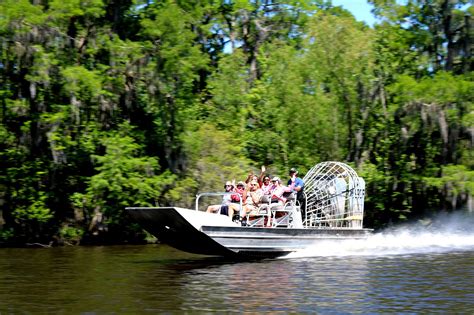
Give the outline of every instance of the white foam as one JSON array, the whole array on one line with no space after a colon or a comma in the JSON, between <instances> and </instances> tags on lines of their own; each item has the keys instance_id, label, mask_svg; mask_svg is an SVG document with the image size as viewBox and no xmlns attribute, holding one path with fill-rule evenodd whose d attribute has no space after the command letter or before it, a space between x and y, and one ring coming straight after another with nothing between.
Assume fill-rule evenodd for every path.
<instances>
[{"instance_id":1,"label":"white foam","mask_svg":"<svg viewBox=\"0 0 474 315\"><path fill-rule=\"evenodd\" d=\"M413 224L400 226L382 231L371 235L368 239L364 240L326 241L318 243L311 247L301 251L289 255L284 258L306 257L351 256L374 256L405 255L419 253L441 253L455 251L474 251L474 214L460 213L462 214L444 214L439 216L434 219L419 221Z\"/></svg>"}]
</instances>

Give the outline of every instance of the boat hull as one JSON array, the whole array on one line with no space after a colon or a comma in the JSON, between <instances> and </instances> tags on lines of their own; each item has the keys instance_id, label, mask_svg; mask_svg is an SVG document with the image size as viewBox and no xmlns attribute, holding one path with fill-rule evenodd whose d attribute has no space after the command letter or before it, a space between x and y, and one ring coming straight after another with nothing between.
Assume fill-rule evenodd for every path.
<instances>
[{"instance_id":1,"label":"boat hull","mask_svg":"<svg viewBox=\"0 0 474 315\"><path fill-rule=\"evenodd\" d=\"M371 229L327 228L273 228L243 227L231 221L228 217L224 216L175 207L163 207L159 208L127 208L128 213L147 231L157 237L160 241L178 249L191 253L207 255L228 256L245 258L252 257L278 257L307 248L321 241L330 240L364 239L371 233Z\"/></svg>"}]
</instances>

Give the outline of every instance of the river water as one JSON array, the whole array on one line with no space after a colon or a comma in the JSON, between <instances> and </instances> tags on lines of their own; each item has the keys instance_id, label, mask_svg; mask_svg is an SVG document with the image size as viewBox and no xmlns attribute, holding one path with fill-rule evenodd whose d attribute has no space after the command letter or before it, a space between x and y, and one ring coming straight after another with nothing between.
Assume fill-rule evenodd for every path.
<instances>
[{"instance_id":1,"label":"river water","mask_svg":"<svg viewBox=\"0 0 474 315\"><path fill-rule=\"evenodd\" d=\"M219 258L198 256L184 253L163 245L47 248L35 249L0 249L0 314L36 313L71 314L92 314L113 313L124 314L192 312L274 312L293 313L310 312L340 314L367 313L439 313L474 314L474 227L466 222L457 222L453 225L444 220L443 227L404 227L379 233L362 242L349 241L319 244L313 248L282 258L257 261L235 262Z\"/></svg>"}]
</instances>

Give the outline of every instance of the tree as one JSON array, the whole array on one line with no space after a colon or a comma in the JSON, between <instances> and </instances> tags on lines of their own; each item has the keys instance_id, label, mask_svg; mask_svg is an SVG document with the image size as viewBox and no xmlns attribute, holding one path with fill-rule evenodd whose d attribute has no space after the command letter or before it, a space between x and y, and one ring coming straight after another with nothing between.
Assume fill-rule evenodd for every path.
<instances>
[{"instance_id":1,"label":"tree","mask_svg":"<svg viewBox=\"0 0 474 315\"><path fill-rule=\"evenodd\" d=\"M471 54L472 46L472 14L473 7L469 0L459 0L455 1L445 0L428 1L424 0L411 0L404 4L398 4L395 0L385 1L374 0L370 2L375 6L374 13L383 18L389 23L401 29L407 30L411 35L407 49L417 52L420 56L424 55L429 58L429 63L425 64L425 70L437 71L441 70L452 71L458 74L473 71L473 58Z\"/></svg>"},{"instance_id":2,"label":"tree","mask_svg":"<svg viewBox=\"0 0 474 315\"><path fill-rule=\"evenodd\" d=\"M170 172L159 173L159 166L156 158L143 156L141 146L129 135L132 130L127 124L123 124L117 132L108 133L101 142L105 149L105 154L92 156L96 162L96 174L90 177L85 193L77 192L71 198L75 206L81 208L84 212L84 219L83 226L88 228L90 233L97 234L104 229L112 230L108 237L117 240L126 237L129 228L128 219L124 212L124 208L128 206L159 206L164 192L172 183L175 178Z\"/></svg>"}]
</instances>

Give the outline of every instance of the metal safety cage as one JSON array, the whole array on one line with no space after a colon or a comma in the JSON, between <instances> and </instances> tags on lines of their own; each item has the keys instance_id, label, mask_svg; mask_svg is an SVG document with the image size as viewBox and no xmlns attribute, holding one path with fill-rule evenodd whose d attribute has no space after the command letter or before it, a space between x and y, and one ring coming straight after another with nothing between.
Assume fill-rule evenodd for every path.
<instances>
[{"instance_id":1,"label":"metal safety cage","mask_svg":"<svg viewBox=\"0 0 474 315\"><path fill-rule=\"evenodd\" d=\"M303 224L308 227L362 228L363 223L365 188L365 182L349 165L339 162L334 162L330 161L320 163L316 165L308 171L304 178L306 198L306 213Z\"/></svg>"}]
</instances>

